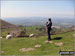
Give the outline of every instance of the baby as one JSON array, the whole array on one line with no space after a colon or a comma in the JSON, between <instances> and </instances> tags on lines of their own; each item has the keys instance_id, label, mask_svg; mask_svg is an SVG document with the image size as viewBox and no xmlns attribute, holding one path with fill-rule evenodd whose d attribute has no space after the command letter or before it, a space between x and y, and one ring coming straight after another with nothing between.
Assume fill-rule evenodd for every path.
<instances>
[{"instance_id":1,"label":"baby","mask_svg":"<svg viewBox=\"0 0 75 56\"><path fill-rule=\"evenodd\" d=\"M48 22L46 22L46 31L48 31L48 26L47 28Z\"/></svg>"}]
</instances>

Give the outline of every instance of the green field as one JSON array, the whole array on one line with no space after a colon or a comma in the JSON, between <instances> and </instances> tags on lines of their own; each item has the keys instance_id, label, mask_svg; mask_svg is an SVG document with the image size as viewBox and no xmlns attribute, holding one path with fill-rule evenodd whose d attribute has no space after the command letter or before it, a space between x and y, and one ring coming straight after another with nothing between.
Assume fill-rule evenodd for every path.
<instances>
[{"instance_id":1,"label":"green field","mask_svg":"<svg viewBox=\"0 0 75 56\"><path fill-rule=\"evenodd\" d=\"M4 38L1 39L1 50L5 52L1 54L4 55L59 55L59 51L61 50L64 51L68 51L66 50L70 51L74 50L74 41L73 32L67 32L69 33L61 34L53 35L51 36L53 40L51 41L55 42L50 44L51 43L45 43L46 39L47 41L47 36L42 36L36 37L28 38L22 37L24 38L20 37L22 38L12 38L9 40L7 40ZM35 48L35 50L26 52L20 52L19 49L24 48L31 48L29 47L34 48ZM56 44L53 44L57 42L62 42L63 44L64 45L60 47L55 45ZM37 45L38 44L43 45L39 48L36 48L33 46ZM1 33L4 35L5 35L5 33ZM58 39L56 38L60 37L60 39Z\"/></svg>"}]
</instances>

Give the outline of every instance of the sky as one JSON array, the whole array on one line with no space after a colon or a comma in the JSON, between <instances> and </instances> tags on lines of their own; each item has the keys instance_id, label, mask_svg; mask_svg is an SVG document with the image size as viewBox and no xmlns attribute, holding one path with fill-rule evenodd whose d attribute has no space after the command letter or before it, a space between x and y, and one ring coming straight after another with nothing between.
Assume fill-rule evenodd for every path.
<instances>
[{"instance_id":1,"label":"sky","mask_svg":"<svg viewBox=\"0 0 75 56\"><path fill-rule=\"evenodd\" d=\"M59 1L59 0L54 1L50 0L52 1L1 1L1 18L14 17L51 17L64 18L74 18L74 1L72 0L66 1L68 0L64 1L66 0Z\"/></svg>"}]
</instances>

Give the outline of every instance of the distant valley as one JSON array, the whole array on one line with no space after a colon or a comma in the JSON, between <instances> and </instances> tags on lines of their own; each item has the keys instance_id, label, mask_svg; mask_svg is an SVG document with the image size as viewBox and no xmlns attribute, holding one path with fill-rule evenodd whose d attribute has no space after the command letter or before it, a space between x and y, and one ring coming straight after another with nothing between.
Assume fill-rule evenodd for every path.
<instances>
[{"instance_id":1,"label":"distant valley","mask_svg":"<svg viewBox=\"0 0 75 56\"><path fill-rule=\"evenodd\" d=\"M13 24L18 25L29 26L40 25L44 25L45 27L45 24L48 20L48 18L44 17L24 17L22 18L1 18L4 20ZM52 18L52 22L54 26L69 27L75 25L74 20L75 19L69 18Z\"/></svg>"}]
</instances>

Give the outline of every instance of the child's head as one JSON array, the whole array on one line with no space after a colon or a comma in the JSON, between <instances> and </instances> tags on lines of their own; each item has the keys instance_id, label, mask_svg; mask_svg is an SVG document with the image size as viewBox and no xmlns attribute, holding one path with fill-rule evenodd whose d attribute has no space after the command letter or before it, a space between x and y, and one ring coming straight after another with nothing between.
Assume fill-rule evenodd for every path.
<instances>
[{"instance_id":1,"label":"child's head","mask_svg":"<svg viewBox=\"0 0 75 56\"><path fill-rule=\"evenodd\" d=\"M48 24L48 22L45 23Z\"/></svg>"}]
</instances>

